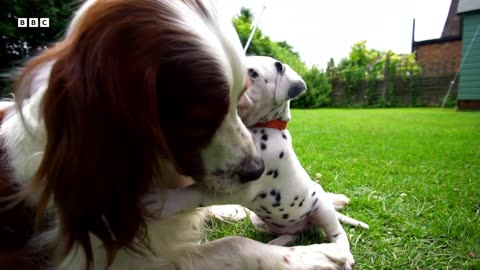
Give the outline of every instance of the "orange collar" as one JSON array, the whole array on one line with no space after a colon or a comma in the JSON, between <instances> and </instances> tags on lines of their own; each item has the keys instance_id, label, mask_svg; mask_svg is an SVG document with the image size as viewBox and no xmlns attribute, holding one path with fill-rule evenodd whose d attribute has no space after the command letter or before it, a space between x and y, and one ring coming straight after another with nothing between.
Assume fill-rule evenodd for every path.
<instances>
[{"instance_id":1,"label":"orange collar","mask_svg":"<svg viewBox=\"0 0 480 270\"><path fill-rule=\"evenodd\" d=\"M263 127L276 129L281 130L285 130L287 126L287 121L276 120L272 120L264 123L258 123L253 127Z\"/></svg>"}]
</instances>

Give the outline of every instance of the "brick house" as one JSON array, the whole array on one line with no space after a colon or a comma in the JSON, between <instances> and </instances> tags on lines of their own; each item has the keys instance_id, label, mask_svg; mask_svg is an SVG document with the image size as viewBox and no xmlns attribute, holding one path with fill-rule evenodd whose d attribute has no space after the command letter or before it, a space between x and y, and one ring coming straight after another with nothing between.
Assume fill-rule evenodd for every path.
<instances>
[{"instance_id":1,"label":"brick house","mask_svg":"<svg viewBox=\"0 0 480 270\"><path fill-rule=\"evenodd\" d=\"M453 77L460 67L462 52L461 18L457 14L459 0L452 0L447 18L440 38L428 40L418 41L412 40L412 52L415 52L417 61L422 69L421 77L429 77L451 76Z\"/></svg>"}]
</instances>

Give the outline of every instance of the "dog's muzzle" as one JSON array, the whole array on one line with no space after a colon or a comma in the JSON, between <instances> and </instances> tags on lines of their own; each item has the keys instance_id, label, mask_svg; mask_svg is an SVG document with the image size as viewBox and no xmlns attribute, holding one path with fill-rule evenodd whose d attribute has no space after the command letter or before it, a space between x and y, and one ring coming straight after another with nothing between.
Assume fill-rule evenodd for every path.
<instances>
[{"instance_id":1,"label":"dog's muzzle","mask_svg":"<svg viewBox=\"0 0 480 270\"><path fill-rule=\"evenodd\" d=\"M288 95L289 99L292 99L304 93L307 89L306 83L303 81L299 81L291 86L288 91Z\"/></svg>"},{"instance_id":2,"label":"dog's muzzle","mask_svg":"<svg viewBox=\"0 0 480 270\"><path fill-rule=\"evenodd\" d=\"M263 173L265 169L265 166L262 158L258 157L259 158L246 158L241 164L235 172L238 176L241 183L244 183L256 180L260 178Z\"/></svg>"}]
</instances>

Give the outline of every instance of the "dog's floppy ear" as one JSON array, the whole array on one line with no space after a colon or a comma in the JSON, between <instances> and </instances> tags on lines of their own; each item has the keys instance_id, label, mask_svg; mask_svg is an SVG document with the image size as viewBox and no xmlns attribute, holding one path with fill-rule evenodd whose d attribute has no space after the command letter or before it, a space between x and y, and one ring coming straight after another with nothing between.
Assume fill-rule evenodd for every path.
<instances>
[{"instance_id":1,"label":"dog's floppy ear","mask_svg":"<svg viewBox=\"0 0 480 270\"><path fill-rule=\"evenodd\" d=\"M38 210L40 216L52 201L59 215L61 245L67 253L78 243L84 249L88 268L94 260L89 233L93 234L100 239L107 252L108 261L111 262L118 248L125 248L136 251L149 246L146 236L145 214L140 199L154 183L156 187L169 184L157 181L160 173L159 158L172 159L159 122L157 91L158 69L162 62L161 55L162 35L154 31L163 31L146 22L147 18L157 20L146 6L137 5L133 8L127 8L131 1L123 1L127 7L122 9L117 0L93 6L88 10L93 18L84 18L79 33L73 33L67 39L37 58L24 70L23 79L27 78L38 68L51 61L55 61L51 71L48 86L44 96L41 111L47 134L46 146L39 169L31 182L30 192L40 192ZM139 18L142 23L131 21ZM112 2L118 5L109 6Z\"/></svg>"},{"instance_id":2,"label":"dog's floppy ear","mask_svg":"<svg viewBox=\"0 0 480 270\"><path fill-rule=\"evenodd\" d=\"M296 98L305 92L307 88L306 84L300 76L293 70L289 66L282 63L277 60L274 64L278 77L277 86L277 90L275 93L275 98L278 105L289 100Z\"/></svg>"}]
</instances>

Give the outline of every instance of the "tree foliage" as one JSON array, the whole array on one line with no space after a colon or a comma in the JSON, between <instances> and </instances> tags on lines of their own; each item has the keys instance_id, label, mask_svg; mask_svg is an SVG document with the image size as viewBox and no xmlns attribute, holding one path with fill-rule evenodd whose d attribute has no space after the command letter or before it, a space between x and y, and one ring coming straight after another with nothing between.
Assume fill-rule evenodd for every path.
<instances>
[{"instance_id":1,"label":"tree foliage","mask_svg":"<svg viewBox=\"0 0 480 270\"><path fill-rule=\"evenodd\" d=\"M305 63L301 60L300 55L294 51L292 46L285 41L275 42L271 40L267 35L266 37L258 27L247 50L247 55L256 55L269 56L277 59L287 64L304 78L308 89L307 93L291 104L295 107L310 108L324 106L328 104L329 96L331 89L331 85L328 81L324 73L316 67L308 68ZM238 33L244 47L253 28L252 24L253 16L250 9L242 8L239 15L232 20Z\"/></svg>"},{"instance_id":2,"label":"tree foliage","mask_svg":"<svg viewBox=\"0 0 480 270\"><path fill-rule=\"evenodd\" d=\"M66 28L69 19L72 15L75 9L77 1L71 0L23 0L19 1L13 0L0 1L0 73L8 72L15 66L19 65L21 61L35 54L39 51L60 38ZM50 18L49 28L38 27L40 28L17 27L17 18ZM0 87L4 86L6 82L0 82Z\"/></svg>"},{"instance_id":3,"label":"tree foliage","mask_svg":"<svg viewBox=\"0 0 480 270\"><path fill-rule=\"evenodd\" d=\"M348 57L341 60L336 70L338 72L340 81L345 88L346 96L345 104L350 104L349 98L363 89L367 99L367 105L372 106L376 105L383 106L393 106L395 95L394 80L399 78L406 80L416 80L420 72L420 66L416 63L414 54L408 54L400 55L390 51L384 52L373 49L368 49L365 40L354 44ZM375 90L375 84L379 81L384 81L385 87L384 93L380 98L374 96ZM417 93L416 89L411 89L412 93Z\"/></svg>"}]
</instances>

